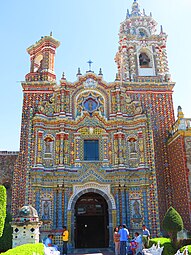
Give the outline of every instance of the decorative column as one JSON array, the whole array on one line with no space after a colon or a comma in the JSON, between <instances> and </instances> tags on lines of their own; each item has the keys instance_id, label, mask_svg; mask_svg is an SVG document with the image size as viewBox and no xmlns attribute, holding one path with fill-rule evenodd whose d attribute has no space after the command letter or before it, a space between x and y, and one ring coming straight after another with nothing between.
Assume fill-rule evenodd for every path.
<instances>
[{"instance_id":1,"label":"decorative column","mask_svg":"<svg viewBox=\"0 0 191 255\"><path fill-rule=\"evenodd\" d=\"M106 133L102 135L103 143L103 167L107 167L109 165L108 154L108 134Z\"/></svg>"},{"instance_id":2,"label":"decorative column","mask_svg":"<svg viewBox=\"0 0 191 255\"><path fill-rule=\"evenodd\" d=\"M117 115L121 115L122 114L121 111L121 102L120 97L121 91L119 87L116 89L116 94L117 108Z\"/></svg>"},{"instance_id":3,"label":"decorative column","mask_svg":"<svg viewBox=\"0 0 191 255\"><path fill-rule=\"evenodd\" d=\"M116 203L116 207L117 215L116 214L117 218L117 225L120 225L120 209L119 198L118 189L116 189L115 199Z\"/></svg>"},{"instance_id":4,"label":"decorative column","mask_svg":"<svg viewBox=\"0 0 191 255\"><path fill-rule=\"evenodd\" d=\"M64 158L64 133L62 132L60 132L60 154L59 165L62 166L63 166Z\"/></svg>"},{"instance_id":5,"label":"decorative column","mask_svg":"<svg viewBox=\"0 0 191 255\"><path fill-rule=\"evenodd\" d=\"M38 131L37 138L37 153L36 164L38 165L42 165L42 157L43 149L42 151L43 145L43 138L42 140L43 135L43 131Z\"/></svg>"},{"instance_id":6,"label":"decorative column","mask_svg":"<svg viewBox=\"0 0 191 255\"><path fill-rule=\"evenodd\" d=\"M62 185L59 185L58 192L58 229L62 229L63 225L62 227Z\"/></svg>"},{"instance_id":7,"label":"decorative column","mask_svg":"<svg viewBox=\"0 0 191 255\"><path fill-rule=\"evenodd\" d=\"M54 205L53 210L53 229L56 229L57 227L57 189L55 189L54 192L54 199L53 197L54 201L53 207Z\"/></svg>"},{"instance_id":8,"label":"decorative column","mask_svg":"<svg viewBox=\"0 0 191 255\"><path fill-rule=\"evenodd\" d=\"M39 189L35 191L35 197L36 195L35 202L35 207L38 213L40 212L40 190Z\"/></svg>"},{"instance_id":9,"label":"decorative column","mask_svg":"<svg viewBox=\"0 0 191 255\"><path fill-rule=\"evenodd\" d=\"M139 145L140 159L140 164L139 162L140 166L144 166L145 164L144 149L144 139L142 131L140 131L139 133L138 131Z\"/></svg>"},{"instance_id":10,"label":"decorative column","mask_svg":"<svg viewBox=\"0 0 191 255\"><path fill-rule=\"evenodd\" d=\"M121 195L122 209L122 223L125 223L126 225L126 207L125 194L125 190L123 186L121 189Z\"/></svg>"},{"instance_id":11,"label":"decorative column","mask_svg":"<svg viewBox=\"0 0 191 255\"><path fill-rule=\"evenodd\" d=\"M144 224L147 226L149 226L148 214L148 210L147 195L147 187L143 187L145 188L142 188L142 193L143 201L144 215Z\"/></svg>"},{"instance_id":12,"label":"decorative column","mask_svg":"<svg viewBox=\"0 0 191 255\"><path fill-rule=\"evenodd\" d=\"M126 207L126 220L128 228L130 228L130 214L129 199L129 190L125 188L125 193Z\"/></svg>"},{"instance_id":13,"label":"decorative column","mask_svg":"<svg viewBox=\"0 0 191 255\"><path fill-rule=\"evenodd\" d=\"M68 165L69 161L68 148L69 150L69 143L68 138L69 140L69 134L65 133L64 136L64 164L67 165Z\"/></svg>"},{"instance_id":14,"label":"decorative column","mask_svg":"<svg viewBox=\"0 0 191 255\"><path fill-rule=\"evenodd\" d=\"M124 165L124 157L123 153L124 151L124 147L123 149L125 135L121 132L118 132L118 145L119 149L118 147L119 153L119 165L122 166Z\"/></svg>"},{"instance_id":15,"label":"decorative column","mask_svg":"<svg viewBox=\"0 0 191 255\"><path fill-rule=\"evenodd\" d=\"M133 46L130 46L128 49L129 66L130 68L129 72L130 74L130 80L133 81L134 77L136 74L136 70L137 62L136 64L135 54L136 56L135 50Z\"/></svg>"},{"instance_id":16,"label":"decorative column","mask_svg":"<svg viewBox=\"0 0 191 255\"><path fill-rule=\"evenodd\" d=\"M130 74L129 71L128 54L126 42L126 39L128 38L124 38L123 40L122 57L122 80L127 81L129 81Z\"/></svg>"},{"instance_id":17,"label":"decorative column","mask_svg":"<svg viewBox=\"0 0 191 255\"><path fill-rule=\"evenodd\" d=\"M113 116L114 114L114 117L117 111L117 106L116 102L117 104L116 99L116 91L112 90L111 93L111 114L109 115Z\"/></svg>"},{"instance_id":18,"label":"decorative column","mask_svg":"<svg viewBox=\"0 0 191 255\"><path fill-rule=\"evenodd\" d=\"M64 225L68 226L66 225L68 225L67 222L68 218L67 217L68 210L67 212L68 198L68 191L69 190L65 189L64 198Z\"/></svg>"},{"instance_id":19,"label":"decorative column","mask_svg":"<svg viewBox=\"0 0 191 255\"><path fill-rule=\"evenodd\" d=\"M56 165L59 165L60 151L60 134L56 134L55 149L55 161Z\"/></svg>"},{"instance_id":20,"label":"decorative column","mask_svg":"<svg viewBox=\"0 0 191 255\"><path fill-rule=\"evenodd\" d=\"M119 160L118 155L118 135L116 132L114 135L114 165L118 165L119 162L117 161Z\"/></svg>"},{"instance_id":21,"label":"decorative column","mask_svg":"<svg viewBox=\"0 0 191 255\"><path fill-rule=\"evenodd\" d=\"M156 46L156 65L157 75L161 75L162 77L163 73L163 70L162 65L163 67L162 62L162 51L160 47L161 46Z\"/></svg>"},{"instance_id":22,"label":"decorative column","mask_svg":"<svg viewBox=\"0 0 191 255\"><path fill-rule=\"evenodd\" d=\"M81 136L80 138L80 133L75 133L74 136L74 145L75 157L74 155L75 159L74 157L75 163L75 167L81 167L80 158L80 142Z\"/></svg>"}]
</instances>

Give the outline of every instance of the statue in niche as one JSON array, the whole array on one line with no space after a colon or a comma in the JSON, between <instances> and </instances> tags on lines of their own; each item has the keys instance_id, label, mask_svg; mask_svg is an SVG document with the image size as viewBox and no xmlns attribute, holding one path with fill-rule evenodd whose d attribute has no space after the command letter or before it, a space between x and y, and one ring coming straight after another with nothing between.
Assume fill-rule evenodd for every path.
<instances>
[{"instance_id":1,"label":"statue in niche","mask_svg":"<svg viewBox=\"0 0 191 255\"><path fill-rule=\"evenodd\" d=\"M43 209L42 212L43 212L42 215L42 220L49 220L50 218L50 201L43 201L43 202L42 206L43 204L42 209Z\"/></svg>"},{"instance_id":2,"label":"statue in niche","mask_svg":"<svg viewBox=\"0 0 191 255\"><path fill-rule=\"evenodd\" d=\"M133 205L133 216L132 214L133 218L133 222L138 223L140 223L142 219L142 217L140 213L140 202L136 200L135 200L132 205Z\"/></svg>"},{"instance_id":3,"label":"statue in niche","mask_svg":"<svg viewBox=\"0 0 191 255\"><path fill-rule=\"evenodd\" d=\"M92 111L93 109L93 104L92 100L89 100L88 103L88 107L89 111Z\"/></svg>"},{"instance_id":4,"label":"statue in niche","mask_svg":"<svg viewBox=\"0 0 191 255\"><path fill-rule=\"evenodd\" d=\"M139 62L141 67L149 67L150 59L147 55L146 53L141 53L139 56Z\"/></svg>"},{"instance_id":5,"label":"statue in niche","mask_svg":"<svg viewBox=\"0 0 191 255\"><path fill-rule=\"evenodd\" d=\"M51 153L51 144L52 140L49 138L48 137L45 141L45 153Z\"/></svg>"},{"instance_id":6,"label":"statue in niche","mask_svg":"<svg viewBox=\"0 0 191 255\"><path fill-rule=\"evenodd\" d=\"M130 139L129 142L130 149L130 153L136 153L137 152L136 149L136 140L134 139Z\"/></svg>"}]
</instances>

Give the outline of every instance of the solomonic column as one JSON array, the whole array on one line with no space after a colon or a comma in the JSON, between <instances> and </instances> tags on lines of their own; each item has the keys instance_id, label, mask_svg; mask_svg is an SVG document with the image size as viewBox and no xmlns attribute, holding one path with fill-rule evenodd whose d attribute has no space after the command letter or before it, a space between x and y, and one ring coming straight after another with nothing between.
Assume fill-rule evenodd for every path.
<instances>
[{"instance_id":1,"label":"solomonic column","mask_svg":"<svg viewBox=\"0 0 191 255\"><path fill-rule=\"evenodd\" d=\"M43 149L42 151L43 145L43 141L42 136L43 138L43 133L42 131L38 131L37 138L37 153L36 164L38 165L42 165L42 157Z\"/></svg>"}]
</instances>

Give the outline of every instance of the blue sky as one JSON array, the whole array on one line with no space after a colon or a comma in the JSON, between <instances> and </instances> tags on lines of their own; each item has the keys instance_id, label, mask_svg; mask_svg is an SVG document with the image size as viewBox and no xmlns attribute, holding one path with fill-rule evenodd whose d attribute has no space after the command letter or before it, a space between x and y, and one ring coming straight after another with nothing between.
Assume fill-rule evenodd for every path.
<instances>
[{"instance_id":1,"label":"blue sky","mask_svg":"<svg viewBox=\"0 0 191 255\"><path fill-rule=\"evenodd\" d=\"M90 58L93 62L92 69L97 74L101 66L103 73L103 79L108 82L114 81L117 70L114 58L118 48L118 35L120 23L125 19L127 8L131 9L133 0L96 0L92 1L84 0L35 0L31 1L23 0L8 0L1 3L0 28L1 59L0 63L1 77L0 86L1 90L0 97L0 115L1 119L0 132L1 136L0 143L0 150L14 151L19 149L20 132L22 105L22 90L20 82L24 80L25 75L29 72L30 62L26 49L37 41L43 36L48 35L53 31L53 37L61 42L60 46L57 50L55 68L58 83L63 72L65 72L67 80L75 82L78 66L84 74L88 68L87 62ZM182 106L185 117L191 117L190 107L191 97L191 83L190 79L191 67L191 31L190 27L191 23L191 0L139 0L141 9L145 9L147 15L152 11L153 18L158 22L158 30L162 24L163 29L168 35L167 48L170 72L172 76L172 80L176 82L174 93L174 97L175 115L177 115L177 109L178 105Z\"/></svg>"}]
</instances>

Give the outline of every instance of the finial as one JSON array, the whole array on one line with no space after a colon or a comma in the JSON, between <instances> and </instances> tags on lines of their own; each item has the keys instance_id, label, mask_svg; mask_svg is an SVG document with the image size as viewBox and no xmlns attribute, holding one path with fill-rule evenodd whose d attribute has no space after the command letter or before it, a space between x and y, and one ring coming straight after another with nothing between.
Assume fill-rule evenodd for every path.
<instances>
[{"instance_id":1,"label":"finial","mask_svg":"<svg viewBox=\"0 0 191 255\"><path fill-rule=\"evenodd\" d=\"M87 62L89 65L89 71L91 71L91 66L93 62L90 60Z\"/></svg>"},{"instance_id":2,"label":"finial","mask_svg":"<svg viewBox=\"0 0 191 255\"><path fill-rule=\"evenodd\" d=\"M66 80L64 71L62 74L62 80Z\"/></svg>"},{"instance_id":3,"label":"finial","mask_svg":"<svg viewBox=\"0 0 191 255\"><path fill-rule=\"evenodd\" d=\"M78 70L77 75L81 75L81 72L79 67Z\"/></svg>"},{"instance_id":4,"label":"finial","mask_svg":"<svg viewBox=\"0 0 191 255\"><path fill-rule=\"evenodd\" d=\"M131 17L130 16L129 9L127 9L126 19L127 18Z\"/></svg>"},{"instance_id":5,"label":"finial","mask_svg":"<svg viewBox=\"0 0 191 255\"><path fill-rule=\"evenodd\" d=\"M99 75L103 75L102 70L100 67L99 71Z\"/></svg>"},{"instance_id":6,"label":"finial","mask_svg":"<svg viewBox=\"0 0 191 255\"><path fill-rule=\"evenodd\" d=\"M163 34L163 26L161 24L160 29L161 27L161 32L159 33Z\"/></svg>"},{"instance_id":7,"label":"finial","mask_svg":"<svg viewBox=\"0 0 191 255\"><path fill-rule=\"evenodd\" d=\"M115 78L116 81L119 80L119 76L117 72L116 75L116 80Z\"/></svg>"},{"instance_id":8,"label":"finial","mask_svg":"<svg viewBox=\"0 0 191 255\"><path fill-rule=\"evenodd\" d=\"M178 119L184 118L184 114L182 110L182 107L180 106L178 106L178 111L177 115Z\"/></svg>"},{"instance_id":9,"label":"finial","mask_svg":"<svg viewBox=\"0 0 191 255\"><path fill-rule=\"evenodd\" d=\"M52 36L52 30L50 33L50 36Z\"/></svg>"},{"instance_id":10,"label":"finial","mask_svg":"<svg viewBox=\"0 0 191 255\"><path fill-rule=\"evenodd\" d=\"M139 2L138 4L137 0L134 0L133 4L132 5L132 9L131 16L141 16L141 12L139 6Z\"/></svg>"}]
</instances>

